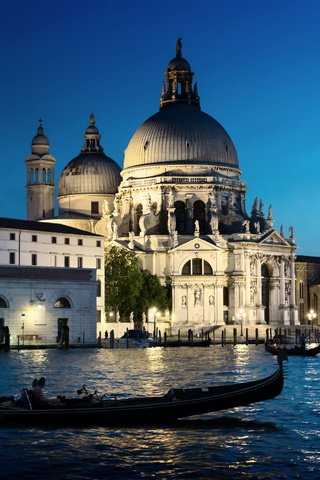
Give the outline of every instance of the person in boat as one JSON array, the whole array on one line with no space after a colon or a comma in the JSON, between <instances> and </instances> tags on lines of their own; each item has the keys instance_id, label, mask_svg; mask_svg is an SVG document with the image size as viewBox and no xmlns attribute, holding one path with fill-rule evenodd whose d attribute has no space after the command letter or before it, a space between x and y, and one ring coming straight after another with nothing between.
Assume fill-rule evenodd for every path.
<instances>
[{"instance_id":1,"label":"person in boat","mask_svg":"<svg viewBox=\"0 0 320 480\"><path fill-rule=\"evenodd\" d=\"M36 378L33 382L32 395L32 403L34 403L34 407L36 408L40 408L47 407L48 405L48 399L44 396L43 389L45 385L45 377L41 377L38 381Z\"/></svg>"},{"instance_id":2,"label":"person in boat","mask_svg":"<svg viewBox=\"0 0 320 480\"><path fill-rule=\"evenodd\" d=\"M306 346L306 339L305 334L302 334L300 337L300 345L301 349L303 349L304 350Z\"/></svg>"}]
</instances>

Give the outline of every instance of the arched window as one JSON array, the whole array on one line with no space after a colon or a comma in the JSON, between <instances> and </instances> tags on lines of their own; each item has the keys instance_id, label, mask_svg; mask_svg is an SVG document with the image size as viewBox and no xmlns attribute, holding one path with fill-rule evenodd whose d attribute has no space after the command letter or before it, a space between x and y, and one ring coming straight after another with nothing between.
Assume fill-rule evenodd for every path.
<instances>
[{"instance_id":1,"label":"arched window","mask_svg":"<svg viewBox=\"0 0 320 480\"><path fill-rule=\"evenodd\" d=\"M33 184L35 180L34 171L32 167L30 170L30 184Z\"/></svg>"},{"instance_id":2,"label":"arched window","mask_svg":"<svg viewBox=\"0 0 320 480\"><path fill-rule=\"evenodd\" d=\"M182 275L212 275L213 273L212 267L210 265L207 261L200 258L194 258L194 259L187 261L184 265L182 269Z\"/></svg>"},{"instance_id":3,"label":"arched window","mask_svg":"<svg viewBox=\"0 0 320 480\"><path fill-rule=\"evenodd\" d=\"M312 302L314 311L317 313L318 311L318 297L316 293L314 293L313 296L313 300Z\"/></svg>"},{"instance_id":4,"label":"arched window","mask_svg":"<svg viewBox=\"0 0 320 480\"><path fill-rule=\"evenodd\" d=\"M223 287L223 305L228 307L229 305L229 292L228 287Z\"/></svg>"},{"instance_id":5,"label":"arched window","mask_svg":"<svg viewBox=\"0 0 320 480\"><path fill-rule=\"evenodd\" d=\"M193 204L193 222L198 221L200 229L200 233L204 233L206 225L205 224L205 203L199 200Z\"/></svg>"},{"instance_id":6,"label":"arched window","mask_svg":"<svg viewBox=\"0 0 320 480\"><path fill-rule=\"evenodd\" d=\"M37 167L35 170L35 174L34 183L38 184L39 182L39 171Z\"/></svg>"},{"instance_id":7,"label":"arched window","mask_svg":"<svg viewBox=\"0 0 320 480\"><path fill-rule=\"evenodd\" d=\"M186 219L186 212L185 203L181 201L178 201L174 203L176 219L176 228L178 233L183 235L186 231L187 222Z\"/></svg>"},{"instance_id":8,"label":"arched window","mask_svg":"<svg viewBox=\"0 0 320 480\"><path fill-rule=\"evenodd\" d=\"M141 230L139 225L139 221L143 213L143 209L142 204L138 204L136 208L136 225L135 232L138 236L139 235Z\"/></svg>"},{"instance_id":9,"label":"arched window","mask_svg":"<svg viewBox=\"0 0 320 480\"><path fill-rule=\"evenodd\" d=\"M54 304L54 308L71 308L71 305L68 299L64 297L59 297Z\"/></svg>"},{"instance_id":10,"label":"arched window","mask_svg":"<svg viewBox=\"0 0 320 480\"><path fill-rule=\"evenodd\" d=\"M6 301L3 297L0 296L0 308L8 308L8 305Z\"/></svg>"},{"instance_id":11,"label":"arched window","mask_svg":"<svg viewBox=\"0 0 320 480\"><path fill-rule=\"evenodd\" d=\"M262 304L265 308L265 320L268 325L269 323L269 316L270 298L269 294L270 274L269 269L267 265L263 264L261 267L261 276L262 284L261 282L262 294Z\"/></svg>"},{"instance_id":12,"label":"arched window","mask_svg":"<svg viewBox=\"0 0 320 480\"><path fill-rule=\"evenodd\" d=\"M42 170L42 183L45 184L46 182L46 170L44 167Z\"/></svg>"},{"instance_id":13,"label":"arched window","mask_svg":"<svg viewBox=\"0 0 320 480\"><path fill-rule=\"evenodd\" d=\"M51 185L52 180L51 169L48 169L47 174L47 183Z\"/></svg>"}]
</instances>

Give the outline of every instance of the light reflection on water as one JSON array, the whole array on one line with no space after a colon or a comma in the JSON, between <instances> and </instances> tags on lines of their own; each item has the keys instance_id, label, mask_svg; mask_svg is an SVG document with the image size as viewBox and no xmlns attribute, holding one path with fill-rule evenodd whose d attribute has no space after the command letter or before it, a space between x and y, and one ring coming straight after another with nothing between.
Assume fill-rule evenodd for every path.
<instances>
[{"instance_id":1,"label":"light reflection on water","mask_svg":"<svg viewBox=\"0 0 320 480\"><path fill-rule=\"evenodd\" d=\"M0 466L8 478L85 479L139 479L143 478L180 479L301 478L319 480L320 440L320 358L297 358L290 358L285 368L285 389L279 397L270 401L182 421L178 426L134 428L40 429L0 428ZM231 347L147 349L137 350L111 350L27 351L0 353L2 394L16 394L19 388L30 385L33 377L46 376L48 394L73 394L84 384L103 393L130 395L149 395L162 394L173 386L195 386L260 378L273 372L276 368L275 359L260 346L239 345Z\"/></svg>"}]
</instances>

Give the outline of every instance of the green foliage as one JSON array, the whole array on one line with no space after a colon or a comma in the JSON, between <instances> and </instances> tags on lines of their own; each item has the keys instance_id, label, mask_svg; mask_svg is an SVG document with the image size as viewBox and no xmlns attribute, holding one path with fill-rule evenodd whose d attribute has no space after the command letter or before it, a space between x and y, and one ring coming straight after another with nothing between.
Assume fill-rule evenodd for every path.
<instances>
[{"instance_id":1,"label":"green foliage","mask_svg":"<svg viewBox=\"0 0 320 480\"><path fill-rule=\"evenodd\" d=\"M141 291L142 283L141 272L139 266L138 259L134 252L126 249L113 246L106 248L105 261L105 294L106 304L114 310L119 311L120 315L128 315L134 310Z\"/></svg>"},{"instance_id":2,"label":"green foliage","mask_svg":"<svg viewBox=\"0 0 320 480\"><path fill-rule=\"evenodd\" d=\"M162 286L159 279L156 275L152 275L149 271L140 269L137 255L133 252L125 248L110 246L105 250L105 297L106 307L119 312L121 316L129 316L132 311L136 320L141 320L143 312L147 315L149 308L154 307L161 311L170 307L170 302L168 298L168 291L166 287Z\"/></svg>"}]
</instances>

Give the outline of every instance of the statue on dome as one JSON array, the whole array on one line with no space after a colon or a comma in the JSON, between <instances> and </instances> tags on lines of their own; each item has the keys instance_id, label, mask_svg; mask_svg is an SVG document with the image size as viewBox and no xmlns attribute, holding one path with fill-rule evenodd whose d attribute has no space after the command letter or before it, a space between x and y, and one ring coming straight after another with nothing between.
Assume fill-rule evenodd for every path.
<instances>
[{"instance_id":1,"label":"statue on dome","mask_svg":"<svg viewBox=\"0 0 320 480\"><path fill-rule=\"evenodd\" d=\"M258 221L254 223L254 227L256 228L256 233L259 234L260 234L260 225L259 221Z\"/></svg>"},{"instance_id":2,"label":"statue on dome","mask_svg":"<svg viewBox=\"0 0 320 480\"><path fill-rule=\"evenodd\" d=\"M176 57L181 57L182 55L182 39L180 38L178 38L176 45Z\"/></svg>"}]
</instances>

